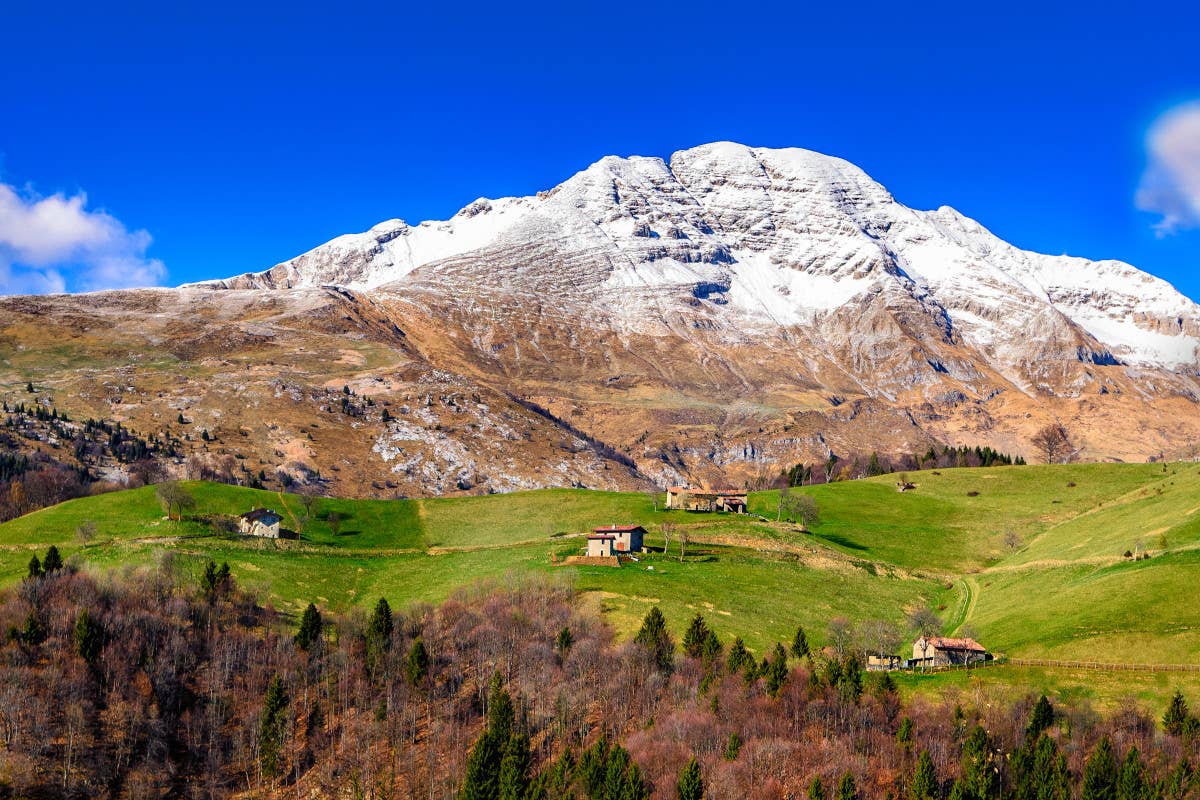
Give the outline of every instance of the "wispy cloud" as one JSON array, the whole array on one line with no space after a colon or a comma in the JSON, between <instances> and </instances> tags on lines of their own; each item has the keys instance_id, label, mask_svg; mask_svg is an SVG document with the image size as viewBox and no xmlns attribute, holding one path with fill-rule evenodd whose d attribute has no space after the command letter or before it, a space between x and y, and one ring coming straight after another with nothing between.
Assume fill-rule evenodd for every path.
<instances>
[{"instance_id":1,"label":"wispy cloud","mask_svg":"<svg viewBox=\"0 0 1200 800\"><path fill-rule=\"evenodd\" d=\"M1166 235L1182 229L1200 227L1200 102L1193 102L1176 108L1164 114L1152 126L1147 139L1148 163L1136 196L1137 208L1162 216L1155 226L1160 235Z\"/></svg>"},{"instance_id":2,"label":"wispy cloud","mask_svg":"<svg viewBox=\"0 0 1200 800\"><path fill-rule=\"evenodd\" d=\"M166 270L161 261L145 256L152 239L145 230L130 231L116 218L101 210L87 210L87 196L81 193L69 197L61 193L43 197L0 182L0 295L93 290L157 285L166 277Z\"/></svg>"}]
</instances>

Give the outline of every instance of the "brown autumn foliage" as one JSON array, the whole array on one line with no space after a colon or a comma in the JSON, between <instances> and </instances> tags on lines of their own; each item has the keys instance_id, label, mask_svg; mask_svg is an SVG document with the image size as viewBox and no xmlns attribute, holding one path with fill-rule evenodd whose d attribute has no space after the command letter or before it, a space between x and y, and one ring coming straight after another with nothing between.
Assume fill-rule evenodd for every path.
<instances>
[{"instance_id":1,"label":"brown autumn foliage","mask_svg":"<svg viewBox=\"0 0 1200 800\"><path fill-rule=\"evenodd\" d=\"M370 643L369 614L325 615L324 633L304 651L293 638L297 622L262 604L227 579L204 588L168 558L153 570L100 575L65 568L0 594L0 743L0 797L391 797L456 798L470 751L483 726L490 678L498 673L515 703L517 725L531 737L533 772L547 768L568 748L577 754L603 735L625 744L655 798L674 798L679 774L691 756L698 758L710 798L803 798L817 776L831 798L842 775L853 774L860 798L904 797L919 751L929 751L944 793L962 770L964 743L976 725L984 727L1004 787L1010 757L1023 743L1034 699L1002 703L982 690L941 703L921 698L905 704L886 683L833 662L794 662L780 691L772 698L762 680L728 673L721 659L678 657L670 674L658 671L647 653L631 642L616 642L607 626L583 613L567 583L517 580L462 590L438 607L417 606L397 614L387 641ZM1077 797L1085 759L1102 735L1110 736L1119 758L1136 745L1152 779L1166 780L1182 759L1199 755L1194 737L1167 734L1132 705L1106 719L1079 705L1059 708L1049 733L1065 756ZM279 751L272 771L265 750L265 699L276 676L285 690ZM86 610L101 640L98 656L89 664L82 655L80 616ZM405 665L418 635L429 654L428 673L414 681ZM905 718L912 722L912 743L897 740ZM743 744L731 759L728 744L733 732ZM564 627L570 629L569 646L555 646ZM577 781L573 797L590 797Z\"/></svg>"}]
</instances>

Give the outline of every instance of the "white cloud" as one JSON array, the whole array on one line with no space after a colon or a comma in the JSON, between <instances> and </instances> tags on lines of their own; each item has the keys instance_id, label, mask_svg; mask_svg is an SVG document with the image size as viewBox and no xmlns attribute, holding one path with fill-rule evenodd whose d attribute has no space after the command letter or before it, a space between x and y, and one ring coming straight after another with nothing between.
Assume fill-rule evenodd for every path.
<instances>
[{"instance_id":1,"label":"white cloud","mask_svg":"<svg viewBox=\"0 0 1200 800\"><path fill-rule=\"evenodd\" d=\"M145 257L152 238L145 230L130 231L116 218L103 211L88 211L86 195L81 193L70 197L60 194L44 197L20 192L11 185L0 183L0 295L93 290L157 285L166 277L166 269L160 260Z\"/></svg>"},{"instance_id":2,"label":"white cloud","mask_svg":"<svg viewBox=\"0 0 1200 800\"><path fill-rule=\"evenodd\" d=\"M1152 126L1147 139L1148 163L1135 199L1139 208L1162 216L1155 226L1161 236L1186 228L1200 227L1200 102L1193 102L1176 108L1161 116Z\"/></svg>"}]
</instances>

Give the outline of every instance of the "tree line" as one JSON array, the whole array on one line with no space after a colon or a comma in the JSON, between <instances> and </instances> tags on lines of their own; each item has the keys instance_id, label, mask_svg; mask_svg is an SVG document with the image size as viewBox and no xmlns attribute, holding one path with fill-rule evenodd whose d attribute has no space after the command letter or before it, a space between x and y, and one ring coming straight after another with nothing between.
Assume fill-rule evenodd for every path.
<instances>
[{"instance_id":1,"label":"tree line","mask_svg":"<svg viewBox=\"0 0 1200 800\"><path fill-rule=\"evenodd\" d=\"M1130 702L1104 716L1082 701L1058 703L1034 696L1009 700L982 692L945 700L919 696L905 702L888 673L866 673L854 648L816 647L801 628L790 642L753 652L741 638L725 639L698 613L677 637L659 608L651 607L633 639L623 640L576 602L570 582L535 578L461 589L440 605L393 609L385 598L343 615L309 604L294 617L273 608L239 586L230 566L165 557L154 569L108 574L81 571L54 550L22 584L0 595L0 765L0 796L101 798L293 796L626 800L649 798L903 798L907 800L1015 798L1177 800L1199 797L1200 724L1181 693L1159 720Z\"/></svg>"}]
</instances>

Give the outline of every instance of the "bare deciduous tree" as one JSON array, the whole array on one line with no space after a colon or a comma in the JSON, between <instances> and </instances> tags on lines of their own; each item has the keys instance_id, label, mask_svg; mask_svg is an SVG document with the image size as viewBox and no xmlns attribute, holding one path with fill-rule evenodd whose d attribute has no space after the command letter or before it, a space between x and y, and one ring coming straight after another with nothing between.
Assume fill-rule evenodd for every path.
<instances>
[{"instance_id":1,"label":"bare deciduous tree","mask_svg":"<svg viewBox=\"0 0 1200 800\"><path fill-rule=\"evenodd\" d=\"M159 485L156 491L156 495L163 509L167 512L168 518L181 519L183 511L195 507L196 502L193 496L177 481L169 481Z\"/></svg>"},{"instance_id":2,"label":"bare deciduous tree","mask_svg":"<svg viewBox=\"0 0 1200 800\"><path fill-rule=\"evenodd\" d=\"M1030 441L1038 450L1046 464L1066 463L1073 459L1075 454L1075 448L1072 443L1068 432L1062 424L1057 422L1048 424L1039 430Z\"/></svg>"},{"instance_id":3,"label":"bare deciduous tree","mask_svg":"<svg viewBox=\"0 0 1200 800\"><path fill-rule=\"evenodd\" d=\"M908 622L913 631L922 636L931 636L940 633L944 624L942 620L933 609L927 606L923 606L908 613Z\"/></svg>"},{"instance_id":4,"label":"bare deciduous tree","mask_svg":"<svg viewBox=\"0 0 1200 800\"><path fill-rule=\"evenodd\" d=\"M663 551L665 555L669 550L669 546L672 535L674 531L674 524L667 522L663 522L661 525L661 530L664 542Z\"/></svg>"}]
</instances>

